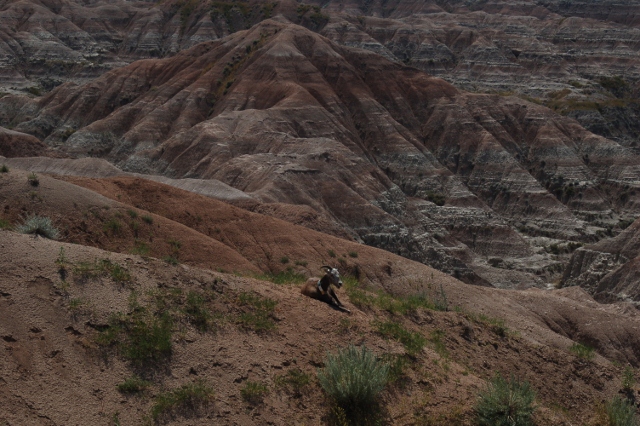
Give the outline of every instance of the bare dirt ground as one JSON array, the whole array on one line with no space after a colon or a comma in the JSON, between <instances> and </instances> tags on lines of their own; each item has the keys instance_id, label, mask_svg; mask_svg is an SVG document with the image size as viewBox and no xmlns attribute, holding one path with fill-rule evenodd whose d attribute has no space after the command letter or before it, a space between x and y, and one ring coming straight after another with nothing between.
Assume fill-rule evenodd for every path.
<instances>
[{"instance_id":1,"label":"bare dirt ground","mask_svg":"<svg viewBox=\"0 0 640 426\"><path fill-rule=\"evenodd\" d=\"M330 406L314 378L327 353L350 344L365 344L379 355L406 355L407 349L397 340L385 338L379 331L379 322L392 322L424 337L426 345L413 357L407 355L403 375L384 392L388 424L472 424L473 405L487 378L499 372L530 381L537 392L537 425L588 424L595 420L598 404L620 392L622 371L627 363L637 366L640 359L640 319L635 309L623 304L601 306L580 289L507 291L467 285L428 267L379 250L333 237L157 183L126 178L94 180L84 184L103 194L43 175L37 188L28 184L26 171L13 170L0 175L0 218L11 227L29 214L48 215L62 231L61 242L0 230L0 332L0 397L4 403L0 419L10 425L84 425L145 424L162 395L187 383L205 383L215 391L208 404L159 416L156 423L189 425L210 424L326 424ZM117 339L108 346L99 338L114 327L114 313L130 319L143 314L155 319L166 313L172 318L170 351L157 360L140 364L129 360ZM291 271L309 276L327 262L359 276L358 287L337 291L352 313L345 314L299 294L299 284L276 284L256 276ZM445 295L448 312L417 308L403 314L374 301L387 295L423 294L435 298ZM188 310L190 294L201 297L204 308L211 314L206 331L199 330ZM135 373L151 383L145 391L130 397L116 388ZM272 300L273 309L262 320L274 329L261 331L246 315L261 311L259 301ZM299 395L281 382L293 370L312 379ZM577 341L595 347L597 354L590 360L578 357L568 349ZM241 394L250 382L265 385L265 394L249 403ZM132 254L142 241L151 249L144 254ZM127 273L116 276L114 264ZM143 215L153 218L150 224L142 220Z\"/></svg>"}]
</instances>

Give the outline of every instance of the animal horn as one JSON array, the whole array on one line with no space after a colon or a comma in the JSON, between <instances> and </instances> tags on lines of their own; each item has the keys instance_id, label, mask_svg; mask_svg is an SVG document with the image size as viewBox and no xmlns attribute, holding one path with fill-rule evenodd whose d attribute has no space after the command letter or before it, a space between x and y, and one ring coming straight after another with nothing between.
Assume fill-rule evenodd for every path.
<instances>
[{"instance_id":1,"label":"animal horn","mask_svg":"<svg viewBox=\"0 0 640 426\"><path fill-rule=\"evenodd\" d=\"M322 268L320 269L327 269L325 270L330 271L333 269L329 266L325 265L320 267Z\"/></svg>"}]
</instances>

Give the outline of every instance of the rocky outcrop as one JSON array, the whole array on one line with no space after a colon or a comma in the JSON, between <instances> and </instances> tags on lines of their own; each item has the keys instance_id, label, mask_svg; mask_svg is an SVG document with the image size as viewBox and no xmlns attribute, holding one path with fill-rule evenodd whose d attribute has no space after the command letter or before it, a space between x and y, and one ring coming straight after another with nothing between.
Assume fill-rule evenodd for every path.
<instances>
[{"instance_id":1,"label":"rocky outcrop","mask_svg":"<svg viewBox=\"0 0 640 426\"><path fill-rule=\"evenodd\" d=\"M616 237L576 250L563 274L563 286L569 286L578 285L584 288L598 300L604 302L610 302L622 300L631 301L640 306L640 240L640 221L637 220Z\"/></svg>"},{"instance_id":2,"label":"rocky outcrop","mask_svg":"<svg viewBox=\"0 0 640 426\"><path fill-rule=\"evenodd\" d=\"M542 285L557 271L557 259L547 254L544 247L558 240L593 241L605 230L597 225L637 210L639 158L616 143L585 131L574 121L560 117L548 109L513 97L477 95L461 92L448 83L365 50L343 47L281 18L268 21L220 41L204 43L167 59L138 61L84 85L64 84L36 102L5 95L0 106L13 105L15 129L33 134L70 156L100 156L131 172L160 173L168 177L216 179L264 202L306 205L328 217L359 240L429 264L471 283L491 283L503 287ZM628 196L619 200L615 190L628 187Z\"/></svg>"}]
</instances>

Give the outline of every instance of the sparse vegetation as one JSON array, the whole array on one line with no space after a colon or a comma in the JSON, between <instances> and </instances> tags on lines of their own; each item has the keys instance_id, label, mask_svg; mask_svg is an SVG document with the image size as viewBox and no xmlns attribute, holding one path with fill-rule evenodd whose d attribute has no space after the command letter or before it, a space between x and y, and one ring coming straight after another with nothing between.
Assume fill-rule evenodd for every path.
<instances>
[{"instance_id":1,"label":"sparse vegetation","mask_svg":"<svg viewBox=\"0 0 640 426\"><path fill-rule=\"evenodd\" d=\"M119 235L121 230L122 230L122 223L115 217L113 217L103 224L103 231L107 233L109 232L113 235Z\"/></svg>"},{"instance_id":2,"label":"sparse vegetation","mask_svg":"<svg viewBox=\"0 0 640 426\"><path fill-rule=\"evenodd\" d=\"M214 394L214 390L203 381L198 381L194 383L184 385L179 388L159 394L155 399L154 403L151 409L151 418L156 423L165 418L173 418L180 414L195 414L200 410L206 408L213 399Z\"/></svg>"},{"instance_id":3,"label":"sparse vegetation","mask_svg":"<svg viewBox=\"0 0 640 426\"><path fill-rule=\"evenodd\" d=\"M174 256L172 255L168 255L163 258L164 261L169 264L174 266L179 264L179 260Z\"/></svg>"},{"instance_id":4,"label":"sparse vegetation","mask_svg":"<svg viewBox=\"0 0 640 426\"><path fill-rule=\"evenodd\" d=\"M286 256L282 256L284 257L281 257L280 261L282 264L286 264L289 263L289 258Z\"/></svg>"},{"instance_id":5,"label":"sparse vegetation","mask_svg":"<svg viewBox=\"0 0 640 426\"><path fill-rule=\"evenodd\" d=\"M155 315L134 301L131 305L131 312L127 314L118 313L111 316L108 326L97 335L96 342L103 347L115 347L120 355L133 363L141 366L146 365L152 365L162 362L168 358L172 351L172 334L173 320L167 311Z\"/></svg>"},{"instance_id":6,"label":"sparse vegetation","mask_svg":"<svg viewBox=\"0 0 640 426\"><path fill-rule=\"evenodd\" d=\"M605 404L605 411L608 422L607 426L638 426L640 423L638 419L634 405L629 401L618 396L616 396Z\"/></svg>"},{"instance_id":7,"label":"sparse vegetation","mask_svg":"<svg viewBox=\"0 0 640 426\"><path fill-rule=\"evenodd\" d=\"M311 383L311 376L298 368L290 369L286 374L276 376L274 380L276 387L286 389L295 397L300 397L305 391Z\"/></svg>"},{"instance_id":8,"label":"sparse vegetation","mask_svg":"<svg viewBox=\"0 0 640 426\"><path fill-rule=\"evenodd\" d=\"M328 254L331 258L335 258L336 256L336 254L334 250L330 249L328 250Z\"/></svg>"},{"instance_id":9,"label":"sparse vegetation","mask_svg":"<svg viewBox=\"0 0 640 426\"><path fill-rule=\"evenodd\" d=\"M153 217L149 215L144 215L142 216L141 217L142 221L150 225L153 224Z\"/></svg>"},{"instance_id":10,"label":"sparse vegetation","mask_svg":"<svg viewBox=\"0 0 640 426\"><path fill-rule=\"evenodd\" d=\"M118 391L125 394L135 394L140 393L146 390L152 383L148 381L142 379L135 375L133 375L125 380L124 382L119 384L116 386Z\"/></svg>"},{"instance_id":11,"label":"sparse vegetation","mask_svg":"<svg viewBox=\"0 0 640 426\"><path fill-rule=\"evenodd\" d=\"M624 371L623 373L622 380L622 389L627 392L632 391L635 384L635 376L633 368L627 366Z\"/></svg>"},{"instance_id":12,"label":"sparse vegetation","mask_svg":"<svg viewBox=\"0 0 640 426\"><path fill-rule=\"evenodd\" d=\"M212 316L206 307L206 301L203 296L193 291L187 293L184 312L187 316L189 322L195 326L199 331L204 332L210 329Z\"/></svg>"},{"instance_id":13,"label":"sparse vegetation","mask_svg":"<svg viewBox=\"0 0 640 426\"><path fill-rule=\"evenodd\" d=\"M427 200L432 202L438 206L444 206L446 199L444 195L436 192L428 191L427 194Z\"/></svg>"},{"instance_id":14,"label":"sparse vegetation","mask_svg":"<svg viewBox=\"0 0 640 426\"><path fill-rule=\"evenodd\" d=\"M379 360L364 344L360 349L352 345L340 350L335 354L327 354L324 368L318 371L318 379L321 386L337 407L333 416L342 417L351 424L356 425L375 424L370 422L376 418L378 413L378 397L388 381L389 373L389 365Z\"/></svg>"},{"instance_id":15,"label":"sparse vegetation","mask_svg":"<svg viewBox=\"0 0 640 426\"><path fill-rule=\"evenodd\" d=\"M262 403L264 398L268 393L268 389L265 383L257 382L247 381L245 385L241 390L241 395L244 400L249 403L255 405Z\"/></svg>"},{"instance_id":16,"label":"sparse vegetation","mask_svg":"<svg viewBox=\"0 0 640 426\"><path fill-rule=\"evenodd\" d=\"M343 280L347 294L351 302L360 309L376 307L393 314L405 315L415 312L419 309L423 309L439 311L448 311L448 303L446 295L442 287L437 291L434 298L430 298L424 292L406 297L396 297L384 292L371 293L359 288L356 280L351 277L345 276Z\"/></svg>"},{"instance_id":17,"label":"sparse vegetation","mask_svg":"<svg viewBox=\"0 0 640 426\"><path fill-rule=\"evenodd\" d=\"M16 227L16 231L25 234L30 234L54 240L59 238L59 230L54 227L50 218L41 216L34 215L26 218L22 224Z\"/></svg>"},{"instance_id":18,"label":"sparse vegetation","mask_svg":"<svg viewBox=\"0 0 640 426\"><path fill-rule=\"evenodd\" d=\"M9 229L11 226L10 222L8 220L0 218L0 229Z\"/></svg>"},{"instance_id":19,"label":"sparse vegetation","mask_svg":"<svg viewBox=\"0 0 640 426\"><path fill-rule=\"evenodd\" d=\"M527 381L518 381L513 377L509 380L504 379L501 375L496 375L487 385L486 389L480 393L478 402L475 407L478 425L483 426L525 426L532 425L532 417L535 410L534 402L535 396L535 392Z\"/></svg>"},{"instance_id":20,"label":"sparse vegetation","mask_svg":"<svg viewBox=\"0 0 640 426\"><path fill-rule=\"evenodd\" d=\"M149 245L142 241L136 240L134 244L134 246L132 250L131 249L132 254L135 254L143 256L150 254L150 250Z\"/></svg>"},{"instance_id":21,"label":"sparse vegetation","mask_svg":"<svg viewBox=\"0 0 640 426\"><path fill-rule=\"evenodd\" d=\"M595 356L595 352L594 348L590 347L590 346L579 343L575 343L568 349L578 357L585 360L592 360Z\"/></svg>"},{"instance_id":22,"label":"sparse vegetation","mask_svg":"<svg viewBox=\"0 0 640 426\"><path fill-rule=\"evenodd\" d=\"M255 278L270 281L276 284L300 284L306 281L306 276L302 274L295 272L291 268L287 268L287 270L276 273L271 273L256 275Z\"/></svg>"},{"instance_id":23,"label":"sparse vegetation","mask_svg":"<svg viewBox=\"0 0 640 426\"><path fill-rule=\"evenodd\" d=\"M37 175L33 172L29 174L27 178L28 182L31 186L35 187L39 186L39 179Z\"/></svg>"},{"instance_id":24,"label":"sparse vegetation","mask_svg":"<svg viewBox=\"0 0 640 426\"><path fill-rule=\"evenodd\" d=\"M128 208L127 213L132 219L134 219L138 217L138 213L135 210L129 209Z\"/></svg>"},{"instance_id":25,"label":"sparse vegetation","mask_svg":"<svg viewBox=\"0 0 640 426\"><path fill-rule=\"evenodd\" d=\"M9 172L9 168L5 165L7 164L2 164L4 165L0 166L0 173L7 173Z\"/></svg>"},{"instance_id":26,"label":"sparse vegetation","mask_svg":"<svg viewBox=\"0 0 640 426\"><path fill-rule=\"evenodd\" d=\"M400 323L391 321L376 321L373 325L382 336L387 338L391 338L398 341L403 344L408 355L416 357L421 352L427 341L423 335L417 332L411 332L402 326Z\"/></svg>"},{"instance_id":27,"label":"sparse vegetation","mask_svg":"<svg viewBox=\"0 0 640 426\"><path fill-rule=\"evenodd\" d=\"M273 313L277 304L275 300L263 297L255 293L242 292L238 296L238 301L240 306L249 308L249 310L244 312L239 316L238 321L243 328L259 332L265 332L275 329L276 325L273 317Z\"/></svg>"},{"instance_id":28,"label":"sparse vegetation","mask_svg":"<svg viewBox=\"0 0 640 426\"><path fill-rule=\"evenodd\" d=\"M354 251L351 251L348 253L350 257L355 258L359 257L358 256L358 253Z\"/></svg>"}]
</instances>

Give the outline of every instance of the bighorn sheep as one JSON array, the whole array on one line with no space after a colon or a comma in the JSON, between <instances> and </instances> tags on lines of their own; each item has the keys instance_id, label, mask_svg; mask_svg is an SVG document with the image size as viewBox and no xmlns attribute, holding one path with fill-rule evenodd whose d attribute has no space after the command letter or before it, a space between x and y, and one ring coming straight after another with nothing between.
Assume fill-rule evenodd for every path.
<instances>
[{"instance_id":1,"label":"bighorn sheep","mask_svg":"<svg viewBox=\"0 0 640 426\"><path fill-rule=\"evenodd\" d=\"M338 288L340 288L343 284L337 269L327 266L323 266L320 268L326 271L325 275L321 278L309 278L301 289L301 293L307 296L324 302L337 307L342 310L351 313L339 300L335 292L331 286L332 284Z\"/></svg>"}]
</instances>

